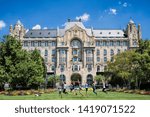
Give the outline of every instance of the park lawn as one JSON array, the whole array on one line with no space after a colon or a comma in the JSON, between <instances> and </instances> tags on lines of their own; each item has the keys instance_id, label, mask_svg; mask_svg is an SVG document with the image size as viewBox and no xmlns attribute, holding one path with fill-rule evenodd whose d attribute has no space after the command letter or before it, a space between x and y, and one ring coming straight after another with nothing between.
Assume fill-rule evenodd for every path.
<instances>
[{"instance_id":1,"label":"park lawn","mask_svg":"<svg viewBox=\"0 0 150 117\"><path fill-rule=\"evenodd\" d=\"M81 96L78 91L78 95L74 95L74 94L69 92L69 94L61 94L63 95L62 99L59 95L58 92L54 92L47 94L41 94L43 95L36 97L38 96L33 95L19 96L12 96L0 95L0 100L150 100L150 95L146 95L134 94L125 93L115 92L109 92L106 94L100 91L97 91L97 96L91 91L88 92L88 96L89 97L85 96L85 91L82 91L82 94L84 94L84 96Z\"/></svg>"}]
</instances>

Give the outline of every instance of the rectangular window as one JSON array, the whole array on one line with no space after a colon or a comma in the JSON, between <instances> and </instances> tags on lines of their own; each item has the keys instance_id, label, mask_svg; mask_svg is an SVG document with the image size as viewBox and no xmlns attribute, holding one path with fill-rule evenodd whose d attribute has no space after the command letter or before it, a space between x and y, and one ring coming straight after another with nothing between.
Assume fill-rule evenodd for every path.
<instances>
[{"instance_id":1,"label":"rectangular window","mask_svg":"<svg viewBox=\"0 0 150 117\"><path fill-rule=\"evenodd\" d=\"M56 62L56 61L55 57L52 57L52 62Z\"/></svg>"},{"instance_id":2,"label":"rectangular window","mask_svg":"<svg viewBox=\"0 0 150 117\"><path fill-rule=\"evenodd\" d=\"M38 47L42 46L41 45L41 41L38 41Z\"/></svg>"},{"instance_id":3,"label":"rectangular window","mask_svg":"<svg viewBox=\"0 0 150 117\"><path fill-rule=\"evenodd\" d=\"M97 56L101 55L100 54L100 50L97 50Z\"/></svg>"},{"instance_id":4,"label":"rectangular window","mask_svg":"<svg viewBox=\"0 0 150 117\"><path fill-rule=\"evenodd\" d=\"M88 72L92 71L92 64L88 64L87 66Z\"/></svg>"},{"instance_id":5,"label":"rectangular window","mask_svg":"<svg viewBox=\"0 0 150 117\"><path fill-rule=\"evenodd\" d=\"M77 62L78 60L77 56L76 58L75 56L72 60L73 62Z\"/></svg>"},{"instance_id":6,"label":"rectangular window","mask_svg":"<svg viewBox=\"0 0 150 117\"><path fill-rule=\"evenodd\" d=\"M86 61L88 62L92 62L93 61L93 57L86 57Z\"/></svg>"},{"instance_id":7,"label":"rectangular window","mask_svg":"<svg viewBox=\"0 0 150 117\"><path fill-rule=\"evenodd\" d=\"M52 55L55 55L56 54L56 50L52 50Z\"/></svg>"},{"instance_id":8,"label":"rectangular window","mask_svg":"<svg viewBox=\"0 0 150 117\"><path fill-rule=\"evenodd\" d=\"M110 46L114 46L114 42L112 41L110 41Z\"/></svg>"},{"instance_id":9,"label":"rectangular window","mask_svg":"<svg viewBox=\"0 0 150 117\"><path fill-rule=\"evenodd\" d=\"M45 56L48 56L48 50L45 50Z\"/></svg>"},{"instance_id":10,"label":"rectangular window","mask_svg":"<svg viewBox=\"0 0 150 117\"><path fill-rule=\"evenodd\" d=\"M105 42L108 44L105 45L110 46L110 42L109 41Z\"/></svg>"},{"instance_id":11,"label":"rectangular window","mask_svg":"<svg viewBox=\"0 0 150 117\"><path fill-rule=\"evenodd\" d=\"M73 50L73 54L72 52L73 55L77 55L77 50Z\"/></svg>"},{"instance_id":12,"label":"rectangular window","mask_svg":"<svg viewBox=\"0 0 150 117\"><path fill-rule=\"evenodd\" d=\"M127 46L127 44L128 46L127 41L123 41L123 46Z\"/></svg>"},{"instance_id":13,"label":"rectangular window","mask_svg":"<svg viewBox=\"0 0 150 117\"><path fill-rule=\"evenodd\" d=\"M35 42L33 41L31 41L31 47L35 47Z\"/></svg>"},{"instance_id":14,"label":"rectangular window","mask_svg":"<svg viewBox=\"0 0 150 117\"><path fill-rule=\"evenodd\" d=\"M98 40L96 43L96 46L99 46L100 44Z\"/></svg>"},{"instance_id":15,"label":"rectangular window","mask_svg":"<svg viewBox=\"0 0 150 117\"><path fill-rule=\"evenodd\" d=\"M87 52L86 50L87 54L92 54L92 50L87 50Z\"/></svg>"},{"instance_id":16,"label":"rectangular window","mask_svg":"<svg viewBox=\"0 0 150 117\"><path fill-rule=\"evenodd\" d=\"M45 47L49 46L48 45L48 41L45 41Z\"/></svg>"},{"instance_id":17,"label":"rectangular window","mask_svg":"<svg viewBox=\"0 0 150 117\"><path fill-rule=\"evenodd\" d=\"M100 62L100 57L97 57L97 62Z\"/></svg>"},{"instance_id":18,"label":"rectangular window","mask_svg":"<svg viewBox=\"0 0 150 117\"><path fill-rule=\"evenodd\" d=\"M103 41L101 41L100 44L100 46L104 46Z\"/></svg>"},{"instance_id":19,"label":"rectangular window","mask_svg":"<svg viewBox=\"0 0 150 117\"><path fill-rule=\"evenodd\" d=\"M56 66L52 65L51 70L54 71L55 71L55 67Z\"/></svg>"},{"instance_id":20,"label":"rectangular window","mask_svg":"<svg viewBox=\"0 0 150 117\"><path fill-rule=\"evenodd\" d=\"M60 50L60 54L65 54L65 50Z\"/></svg>"},{"instance_id":21,"label":"rectangular window","mask_svg":"<svg viewBox=\"0 0 150 117\"><path fill-rule=\"evenodd\" d=\"M28 41L24 41L24 47L27 47L28 45Z\"/></svg>"},{"instance_id":22,"label":"rectangular window","mask_svg":"<svg viewBox=\"0 0 150 117\"><path fill-rule=\"evenodd\" d=\"M117 46L120 46L120 41L117 41Z\"/></svg>"},{"instance_id":23,"label":"rectangular window","mask_svg":"<svg viewBox=\"0 0 150 117\"><path fill-rule=\"evenodd\" d=\"M56 44L53 40L52 45L52 46L56 46Z\"/></svg>"},{"instance_id":24,"label":"rectangular window","mask_svg":"<svg viewBox=\"0 0 150 117\"><path fill-rule=\"evenodd\" d=\"M62 47L64 45L66 44L63 42L61 42Z\"/></svg>"},{"instance_id":25,"label":"rectangular window","mask_svg":"<svg viewBox=\"0 0 150 117\"><path fill-rule=\"evenodd\" d=\"M103 46L107 46L107 44L105 40L103 43Z\"/></svg>"},{"instance_id":26,"label":"rectangular window","mask_svg":"<svg viewBox=\"0 0 150 117\"><path fill-rule=\"evenodd\" d=\"M62 73L65 69L65 66L63 65L60 66L60 70Z\"/></svg>"}]
</instances>

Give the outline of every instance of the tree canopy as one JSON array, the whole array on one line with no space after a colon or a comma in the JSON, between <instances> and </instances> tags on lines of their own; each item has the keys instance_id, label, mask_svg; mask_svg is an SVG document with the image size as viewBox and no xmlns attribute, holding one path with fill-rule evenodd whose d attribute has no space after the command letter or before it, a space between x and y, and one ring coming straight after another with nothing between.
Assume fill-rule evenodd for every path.
<instances>
[{"instance_id":1,"label":"tree canopy","mask_svg":"<svg viewBox=\"0 0 150 117\"><path fill-rule=\"evenodd\" d=\"M6 36L5 39L6 40L2 42L0 46L0 85L3 86L6 82L9 83L12 88L22 87L26 88L35 85L33 86L37 87L42 83L44 83L45 75L45 67L43 59L40 55L37 50L35 50L32 52L27 52L27 51L22 49L22 46L20 40L18 40L15 38L11 36Z\"/></svg>"}]
</instances>

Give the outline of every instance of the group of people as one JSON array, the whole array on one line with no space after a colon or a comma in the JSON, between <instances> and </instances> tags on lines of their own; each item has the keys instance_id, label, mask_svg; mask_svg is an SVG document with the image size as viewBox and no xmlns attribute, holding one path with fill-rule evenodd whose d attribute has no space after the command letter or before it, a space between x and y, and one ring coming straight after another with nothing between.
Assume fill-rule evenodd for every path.
<instances>
[{"instance_id":1,"label":"group of people","mask_svg":"<svg viewBox=\"0 0 150 117\"><path fill-rule=\"evenodd\" d=\"M70 92L74 94L75 95L79 94L78 93L82 96L84 96L81 91L83 87L84 89L85 87L86 96L88 96L88 91L89 87L90 87L88 83L86 81L85 85L82 86L81 82L80 81L76 82L71 82L70 86L67 86L66 82L62 81L61 81L59 85L58 87L57 85L57 87L59 91L59 95L62 99L62 93L67 94L68 94L67 89L70 89ZM96 82L93 82L91 86L92 90L95 95L97 95L96 88ZM105 84L106 83L103 83L103 87L102 91L106 93L107 93L105 89L106 89Z\"/></svg>"}]
</instances>

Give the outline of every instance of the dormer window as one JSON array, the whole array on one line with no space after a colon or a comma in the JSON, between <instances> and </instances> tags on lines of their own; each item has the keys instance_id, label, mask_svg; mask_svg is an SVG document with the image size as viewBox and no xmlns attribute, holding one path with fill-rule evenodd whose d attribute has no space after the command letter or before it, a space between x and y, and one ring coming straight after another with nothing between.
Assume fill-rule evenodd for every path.
<instances>
[{"instance_id":1,"label":"dormer window","mask_svg":"<svg viewBox=\"0 0 150 117\"><path fill-rule=\"evenodd\" d=\"M39 35L43 34L41 33L40 31Z\"/></svg>"},{"instance_id":2,"label":"dormer window","mask_svg":"<svg viewBox=\"0 0 150 117\"><path fill-rule=\"evenodd\" d=\"M102 34L102 32L99 33Z\"/></svg>"},{"instance_id":3,"label":"dormer window","mask_svg":"<svg viewBox=\"0 0 150 117\"><path fill-rule=\"evenodd\" d=\"M29 34L32 35L32 32Z\"/></svg>"},{"instance_id":4,"label":"dormer window","mask_svg":"<svg viewBox=\"0 0 150 117\"><path fill-rule=\"evenodd\" d=\"M48 35L50 35L50 32L48 32Z\"/></svg>"},{"instance_id":5,"label":"dormer window","mask_svg":"<svg viewBox=\"0 0 150 117\"><path fill-rule=\"evenodd\" d=\"M121 34L119 32L116 34Z\"/></svg>"},{"instance_id":6,"label":"dormer window","mask_svg":"<svg viewBox=\"0 0 150 117\"><path fill-rule=\"evenodd\" d=\"M111 32L108 33L111 34Z\"/></svg>"}]
</instances>

